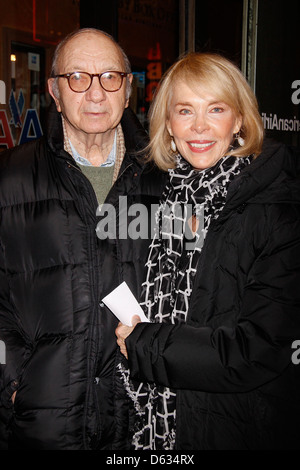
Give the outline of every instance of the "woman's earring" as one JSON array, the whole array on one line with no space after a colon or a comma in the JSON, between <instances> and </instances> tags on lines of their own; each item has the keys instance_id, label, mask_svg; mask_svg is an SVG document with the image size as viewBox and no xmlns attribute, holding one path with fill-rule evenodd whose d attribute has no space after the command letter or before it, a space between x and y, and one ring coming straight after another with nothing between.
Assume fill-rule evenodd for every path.
<instances>
[{"instance_id":1,"label":"woman's earring","mask_svg":"<svg viewBox=\"0 0 300 470\"><path fill-rule=\"evenodd\" d=\"M235 137L238 142L238 143L241 147L244 146L245 142L245 141L240 135L240 130L236 135Z\"/></svg>"},{"instance_id":2,"label":"woman's earring","mask_svg":"<svg viewBox=\"0 0 300 470\"><path fill-rule=\"evenodd\" d=\"M175 142L173 138L171 138L171 145L170 143L171 148L174 153L178 151L177 150Z\"/></svg>"}]
</instances>

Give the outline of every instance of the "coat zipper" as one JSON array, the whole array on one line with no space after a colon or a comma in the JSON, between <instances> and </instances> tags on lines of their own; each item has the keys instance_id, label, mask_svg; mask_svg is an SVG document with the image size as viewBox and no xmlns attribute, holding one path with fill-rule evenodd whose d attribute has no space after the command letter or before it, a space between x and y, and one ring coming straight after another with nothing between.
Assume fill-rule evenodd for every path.
<instances>
[{"instance_id":1,"label":"coat zipper","mask_svg":"<svg viewBox=\"0 0 300 470\"><path fill-rule=\"evenodd\" d=\"M98 428L100 421L100 414L97 405L97 401L94 395L94 381L95 371L92 367L90 362L88 358L87 364L87 375L88 383L87 381L85 404L84 408L83 437L84 449L90 449L89 445L88 436L86 435L87 425L87 419L90 391L95 400L95 406L97 409L97 415L96 424ZM89 327L88 336L87 359L91 354L91 349L92 343L91 338L94 336L95 343L98 344L98 333L96 328L93 328L97 314L97 292L93 288L91 291L91 302L94 307L91 313L90 325ZM93 187L88 179L77 166L68 161L67 164L68 167L74 169L81 174L82 180L88 189L88 194L92 205L96 204L97 208L97 202ZM97 277L98 277L95 269L89 269L91 286L99 285ZM96 246L92 239L90 232L88 230L88 240L89 260L93 260L92 253L92 244ZM84 221L88 226L88 222L86 217L83 199L80 194L78 199ZM96 256L98 259L98 253L96 248L95 251ZM95 368L97 363L97 358L95 358Z\"/></svg>"}]
</instances>

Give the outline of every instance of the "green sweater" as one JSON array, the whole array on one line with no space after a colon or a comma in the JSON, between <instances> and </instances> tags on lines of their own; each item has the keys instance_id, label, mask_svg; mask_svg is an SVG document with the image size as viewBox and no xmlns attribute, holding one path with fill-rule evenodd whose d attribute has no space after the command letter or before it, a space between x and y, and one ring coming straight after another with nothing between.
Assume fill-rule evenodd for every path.
<instances>
[{"instance_id":1,"label":"green sweater","mask_svg":"<svg viewBox=\"0 0 300 470\"><path fill-rule=\"evenodd\" d=\"M113 174L114 170L114 165L107 167L100 167L79 165L82 171L91 183L94 189L99 205L104 203L106 197L112 185Z\"/></svg>"}]
</instances>

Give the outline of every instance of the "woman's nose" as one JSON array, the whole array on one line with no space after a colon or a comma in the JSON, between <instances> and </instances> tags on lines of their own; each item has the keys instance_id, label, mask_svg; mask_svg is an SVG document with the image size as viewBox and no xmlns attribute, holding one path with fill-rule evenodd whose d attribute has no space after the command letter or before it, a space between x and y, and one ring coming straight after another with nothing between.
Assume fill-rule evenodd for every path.
<instances>
[{"instance_id":1,"label":"woman's nose","mask_svg":"<svg viewBox=\"0 0 300 470\"><path fill-rule=\"evenodd\" d=\"M195 117L192 125L193 129L194 130L198 133L200 133L208 129L209 125L208 123L207 116L204 114L206 113L198 113Z\"/></svg>"}]
</instances>

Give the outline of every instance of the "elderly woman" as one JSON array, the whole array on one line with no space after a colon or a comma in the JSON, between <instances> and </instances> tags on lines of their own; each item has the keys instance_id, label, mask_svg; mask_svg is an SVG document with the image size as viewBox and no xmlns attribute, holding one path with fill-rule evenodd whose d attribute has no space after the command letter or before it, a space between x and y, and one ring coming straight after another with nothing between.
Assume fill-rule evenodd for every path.
<instances>
[{"instance_id":1,"label":"elderly woman","mask_svg":"<svg viewBox=\"0 0 300 470\"><path fill-rule=\"evenodd\" d=\"M150 113L150 154L157 166L168 172L168 178L157 215L157 229L150 246L140 303L151 323L133 322L133 328L120 324L116 331L119 347L128 360L120 370L135 412L131 440L133 449L297 449L300 441L300 368L292 362L293 343L300 338L300 190L296 155L284 145L274 142L263 145L263 127L255 96L238 68L223 57L211 54L191 53L178 61L165 74Z\"/></svg>"}]
</instances>

